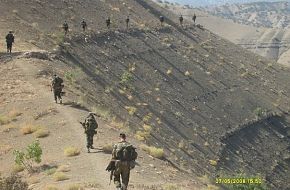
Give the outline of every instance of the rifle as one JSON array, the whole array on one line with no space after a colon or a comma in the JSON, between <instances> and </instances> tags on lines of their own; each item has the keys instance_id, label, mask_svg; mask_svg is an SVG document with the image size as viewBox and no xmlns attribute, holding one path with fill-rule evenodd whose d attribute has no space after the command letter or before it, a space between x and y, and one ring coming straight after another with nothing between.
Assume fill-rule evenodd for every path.
<instances>
[{"instance_id":1,"label":"rifle","mask_svg":"<svg viewBox=\"0 0 290 190\"><path fill-rule=\"evenodd\" d=\"M110 181L109 185L110 185L113 177L114 172L116 168L115 161L111 160L106 169L106 171L111 172L110 177Z\"/></svg>"}]
</instances>

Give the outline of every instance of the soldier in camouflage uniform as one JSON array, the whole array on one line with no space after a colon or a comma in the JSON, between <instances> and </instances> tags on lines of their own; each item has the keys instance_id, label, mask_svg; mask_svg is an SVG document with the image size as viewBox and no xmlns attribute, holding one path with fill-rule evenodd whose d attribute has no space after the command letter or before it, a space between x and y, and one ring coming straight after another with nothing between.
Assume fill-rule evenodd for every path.
<instances>
[{"instance_id":1,"label":"soldier in camouflage uniform","mask_svg":"<svg viewBox=\"0 0 290 190\"><path fill-rule=\"evenodd\" d=\"M60 101L60 104L62 104L62 99L61 95L63 87L64 87L62 83L63 83L63 79L58 76L55 74L51 83L51 91L53 91L54 95L55 102L57 103L57 99L61 100Z\"/></svg>"},{"instance_id":2,"label":"soldier in camouflage uniform","mask_svg":"<svg viewBox=\"0 0 290 190\"><path fill-rule=\"evenodd\" d=\"M90 153L90 149L94 149L93 144L93 138L95 134L97 134L96 128L97 130L98 126L98 125L96 120L94 116L94 113L90 112L88 117L86 118L84 123L83 124L84 130L85 128L85 132L87 139L87 145L88 153Z\"/></svg>"},{"instance_id":3,"label":"soldier in camouflage uniform","mask_svg":"<svg viewBox=\"0 0 290 190\"><path fill-rule=\"evenodd\" d=\"M114 182L116 186L117 190L127 190L128 182L129 184L130 170L130 162L126 161L123 161L119 158L118 153L121 150L125 147L131 144L126 141L126 135L123 133L121 133L119 137L120 138L120 142L114 145L112 153L112 160L115 160L115 166L116 168L113 175L114 175ZM121 181L120 176L122 179L122 184Z\"/></svg>"}]
</instances>

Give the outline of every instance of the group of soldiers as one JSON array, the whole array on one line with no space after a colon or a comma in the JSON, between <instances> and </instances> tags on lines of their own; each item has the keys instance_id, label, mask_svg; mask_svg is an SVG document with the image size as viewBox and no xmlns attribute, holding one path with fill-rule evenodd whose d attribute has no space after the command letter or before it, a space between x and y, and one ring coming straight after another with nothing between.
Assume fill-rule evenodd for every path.
<instances>
[{"instance_id":1,"label":"group of soldiers","mask_svg":"<svg viewBox=\"0 0 290 190\"><path fill-rule=\"evenodd\" d=\"M69 27L67 22L66 20L63 24L63 28L64 30L66 36L69 30ZM85 32L87 28L87 24L84 18L83 19L81 23L81 26L83 30L83 32ZM106 19L106 23L107 29L110 29L111 23L111 18L109 17ZM126 29L129 29L130 18L128 15L127 18L125 20L126 25ZM161 26L163 26L164 21L165 23L165 18L164 16L160 16L159 19ZM180 15L179 20L181 26L183 27L183 22L184 20L182 15ZM192 19L194 23L195 24L197 16L194 14L192 18Z\"/></svg>"},{"instance_id":2,"label":"group of soldiers","mask_svg":"<svg viewBox=\"0 0 290 190\"><path fill-rule=\"evenodd\" d=\"M119 136L120 141L116 144L113 147L111 160L106 170L112 173L110 179L114 178L114 183L116 186L117 190L127 190L130 174L131 169L135 168L135 161L138 155L135 148L130 144L126 140L126 136L123 132ZM86 147L89 154L92 148L94 150L93 141L94 137L97 133L98 125L95 115L99 117L96 113L90 112L89 111L89 115L85 118L84 122L80 122L83 128L87 139L87 143ZM53 77L51 84L51 90L53 92L55 103L59 103L62 104L62 91L64 87L63 83L63 79L55 74Z\"/></svg>"}]
</instances>

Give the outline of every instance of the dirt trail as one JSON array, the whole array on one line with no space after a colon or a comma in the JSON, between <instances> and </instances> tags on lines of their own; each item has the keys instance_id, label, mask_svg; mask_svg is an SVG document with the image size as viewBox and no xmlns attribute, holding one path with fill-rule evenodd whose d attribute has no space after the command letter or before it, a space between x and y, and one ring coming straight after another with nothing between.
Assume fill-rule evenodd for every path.
<instances>
[{"instance_id":1,"label":"dirt trail","mask_svg":"<svg viewBox=\"0 0 290 190\"><path fill-rule=\"evenodd\" d=\"M98 134L93 141L96 148L89 155L86 151L86 140L82 128L78 122L84 119L88 113L86 110L73 107L70 99L64 97L64 105L55 104L49 86L49 79L45 68L53 63L49 61L31 58L21 58L18 53L16 58L1 60L0 66L2 78L5 82L3 93L1 93L0 110L1 115L9 114L9 110L17 110L23 113L12 125L18 126L8 133L0 133L0 143L10 147L6 154L0 154L0 158L1 165L5 163L5 167L1 167L0 172L7 174L13 164L12 149L22 149L34 139L33 135L21 135L19 128L26 123L44 126L50 131L50 135L45 138L41 138L40 142L43 149L43 159L42 163L50 166L55 165L59 166L64 165L69 165L70 171L66 173L70 180L59 182L55 182L52 177L47 175L44 171L26 177L28 181L38 179L36 184L31 185L32 189L43 189L48 185L54 185L62 189L74 184L85 184L93 189L104 189L108 190L115 189L113 184L109 185L109 173L104 170L110 158L110 154L105 154L101 149L103 145L114 142L116 142L119 131L108 125L100 119L98 119L99 127ZM131 180L131 189L137 189L141 186L157 186L161 184L174 182L178 178L181 183L186 179L179 176L176 178L177 171L167 165L162 161L155 160L140 152L140 157L139 162L142 164L132 171ZM65 157L63 152L65 148L70 146L80 148L81 152L79 156L73 157ZM17 85L8 81L18 81ZM21 92L15 92L12 90L18 90ZM167 174L166 170L171 172ZM35 119L37 115L39 118Z\"/></svg>"}]
</instances>

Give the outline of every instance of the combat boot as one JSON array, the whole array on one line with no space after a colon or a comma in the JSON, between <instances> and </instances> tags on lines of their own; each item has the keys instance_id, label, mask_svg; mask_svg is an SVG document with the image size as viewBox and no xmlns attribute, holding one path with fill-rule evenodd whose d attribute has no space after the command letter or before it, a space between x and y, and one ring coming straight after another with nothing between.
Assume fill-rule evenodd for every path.
<instances>
[{"instance_id":1,"label":"combat boot","mask_svg":"<svg viewBox=\"0 0 290 190\"><path fill-rule=\"evenodd\" d=\"M88 150L88 153L90 153L90 148L86 149Z\"/></svg>"},{"instance_id":2,"label":"combat boot","mask_svg":"<svg viewBox=\"0 0 290 190\"><path fill-rule=\"evenodd\" d=\"M62 99L60 99L60 104L62 104Z\"/></svg>"}]
</instances>

